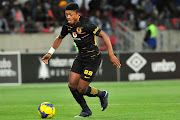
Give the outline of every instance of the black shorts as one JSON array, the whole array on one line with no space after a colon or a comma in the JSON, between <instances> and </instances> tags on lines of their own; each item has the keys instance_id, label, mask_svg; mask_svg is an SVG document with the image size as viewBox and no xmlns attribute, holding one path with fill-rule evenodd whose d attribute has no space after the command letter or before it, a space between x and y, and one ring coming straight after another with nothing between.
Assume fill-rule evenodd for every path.
<instances>
[{"instance_id":1,"label":"black shorts","mask_svg":"<svg viewBox=\"0 0 180 120\"><path fill-rule=\"evenodd\" d=\"M84 81L90 82L92 81L96 73L96 72L98 69L101 63L101 55L102 54L98 55L99 56L95 58L83 59L79 57L77 57L74 61L72 66L71 71L81 75L81 79L86 80Z\"/></svg>"}]
</instances>

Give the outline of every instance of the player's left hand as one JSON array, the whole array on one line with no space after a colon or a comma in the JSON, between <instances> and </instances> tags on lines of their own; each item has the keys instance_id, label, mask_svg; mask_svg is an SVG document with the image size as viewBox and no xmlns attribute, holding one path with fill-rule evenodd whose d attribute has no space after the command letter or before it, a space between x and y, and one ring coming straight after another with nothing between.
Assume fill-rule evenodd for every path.
<instances>
[{"instance_id":1,"label":"player's left hand","mask_svg":"<svg viewBox=\"0 0 180 120\"><path fill-rule=\"evenodd\" d=\"M111 55L110 57L110 61L114 64L113 65L119 68L121 67L120 61L119 61L115 55Z\"/></svg>"}]
</instances>

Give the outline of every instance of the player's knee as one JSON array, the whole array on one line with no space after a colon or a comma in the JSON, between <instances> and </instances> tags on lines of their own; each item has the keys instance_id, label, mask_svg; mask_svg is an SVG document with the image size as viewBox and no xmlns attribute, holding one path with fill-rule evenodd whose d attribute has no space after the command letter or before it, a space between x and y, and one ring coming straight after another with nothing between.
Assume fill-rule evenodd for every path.
<instances>
[{"instance_id":1,"label":"player's knee","mask_svg":"<svg viewBox=\"0 0 180 120\"><path fill-rule=\"evenodd\" d=\"M79 86L77 87L78 93L83 94L86 92L86 89L83 88Z\"/></svg>"},{"instance_id":2,"label":"player's knee","mask_svg":"<svg viewBox=\"0 0 180 120\"><path fill-rule=\"evenodd\" d=\"M73 84L70 82L69 81L68 86L71 90L73 90L77 89L77 85Z\"/></svg>"}]
</instances>

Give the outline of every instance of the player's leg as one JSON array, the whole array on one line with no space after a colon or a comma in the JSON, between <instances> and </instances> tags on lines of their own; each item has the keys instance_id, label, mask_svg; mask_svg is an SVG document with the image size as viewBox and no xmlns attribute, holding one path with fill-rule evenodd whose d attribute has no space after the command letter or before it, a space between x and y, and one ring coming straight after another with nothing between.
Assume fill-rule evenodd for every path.
<instances>
[{"instance_id":1,"label":"player's leg","mask_svg":"<svg viewBox=\"0 0 180 120\"><path fill-rule=\"evenodd\" d=\"M80 105L82 109L82 111L86 111L89 110L89 107L88 107L84 98L83 95L78 93L77 88L78 83L81 76L80 74L83 72L83 67L82 63L80 59L76 58L74 61L73 65L71 69L71 71L69 77L69 83L68 85L72 94L75 99Z\"/></svg>"},{"instance_id":2,"label":"player's leg","mask_svg":"<svg viewBox=\"0 0 180 120\"><path fill-rule=\"evenodd\" d=\"M88 89L86 93L83 94L86 95L89 97L97 97L98 96L100 100L101 104L101 110L103 111L107 108L108 104L108 95L109 95L108 91L104 90L105 91L98 90L98 89L91 86L88 86Z\"/></svg>"},{"instance_id":3,"label":"player's leg","mask_svg":"<svg viewBox=\"0 0 180 120\"><path fill-rule=\"evenodd\" d=\"M71 92L76 101L78 102L82 109L83 110L89 110L89 107L88 107L84 98L83 95L79 94L77 90L77 86L80 78L80 74L78 74L74 72L70 72L69 81L68 85Z\"/></svg>"},{"instance_id":4,"label":"player's leg","mask_svg":"<svg viewBox=\"0 0 180 120\"><path fill-rule=\"evenodd\" d=\"M88 85L91 83L82 79L80 79L78 83L77 89L80 94L87 95L89 97L98 97L96 96L101 97L105 95L105 92L103 91L98 90L98 89Z\"/></svg>"},{"instance_id":5,"label":"player's leg","mask_svg":"<svg viewBox=\"0 0 180 120\"><path fill-rule=\"evenodd\" d=\"M98 89L91 86L89 86L89 84L93 79L101 63L101 56L98 57L87 62L87 64L84 68L84 70L82 74L81 75L81 79L79 80L77 88L80 93L84 95L86 95L90 97L97 97L97 95L100 99L101 105L101 110L103 111L107 108L108 104L108 93L107 91L103 91L99 90Z\"/></svg>"},{"instance_id":6,"label":"player's leg","mask_svg":"<svg viewBox=\"0 0 180 120\"><path fill-rule=\"evenodd\" d=\"M83 96L83 94L86 90L87 92L87 89L90 83L81 79L80 78L77 86L77 90L80 96ZM90 109L88 108L90 107L86 107L86 109L83 109L81 113L78 115L74 117L87 117L91 115L92 115L92 113Z\"/></svg>"},{"instance_id":7,"label":"player's leg","mask_svg":"<svg viewBox=\"0 0 180 120\"><path fill-rule=\"evenodd\" d=\"M99 97L101 104L101 110L103 111L107 108L108 104L108 92L106 91L102 91L97 89L97 88L90 86L88 85L91 83L84 80L80 79L78 83L77 89L80 94L87 95L89 97Z\"/></svg>"}]
</instances>

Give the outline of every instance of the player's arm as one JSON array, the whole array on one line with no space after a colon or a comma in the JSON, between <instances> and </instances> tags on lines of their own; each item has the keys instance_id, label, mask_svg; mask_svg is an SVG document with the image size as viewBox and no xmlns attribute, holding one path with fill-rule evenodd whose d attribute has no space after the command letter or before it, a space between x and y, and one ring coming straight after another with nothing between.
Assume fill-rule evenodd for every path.
<instances>
[{"instance_id":1,"label":"player's arm","mask_svg":"<svg viewBox=\"0 0 180 120\"><path fill-rule=\"evenodd\" d=\"M93 24L91 23L93 22L89 22L85 25L87 25L87 32L88 32L97 36L102 37L108 49L109 54L110 58L110 60L113 64L114 65L119 68L120 68L121 65L119 61L115 55L114 55L112 47L109 36L104 32L98 28L98 27Z\"/></svg>"},{"instance_id":2,"label":"player's arm","mask_svg":"<svg viewBox=\"0 0 180 120\"><path fill-rule=\"evenodd\" d=\"M50 59L52 55L59 46L61 43L63 39L68 33L68 28L66 24L64 25L63 25L60 35L55 39L53 45L50 49L46 55L44 55L44 57L42 59L43 62L47 64L48 64L48 60Z\"/></svg>"},{"instance_id":3,"label":"player's arm","mask_svg":"<svg viewBox=\"0 0 180 120\"><path fill-rule=\"evenodd\" d=\"M43 56L42 61L47 64L48 64L48 60L50 59L52 55L59 46L61 43L63 39L62 35L59 35L55 40L53 44L53 45L48 52L48 53Z\"/></svg>"},{"instance_id":4,"label":"player's arm","mask_svg":"<svg viewBox=\"0 0 180 120\"><path fill-rule=\"evenodd\" d=\"M114 54L113 51L109 36L103 31L101 30L99 34L99 37L102 37L104 42L105 42L106 46L107 47L110 59L110 60L113 64L114 65L119 68L120 68L121 65L120 62Z\"/></svg>"}]
</instances>

